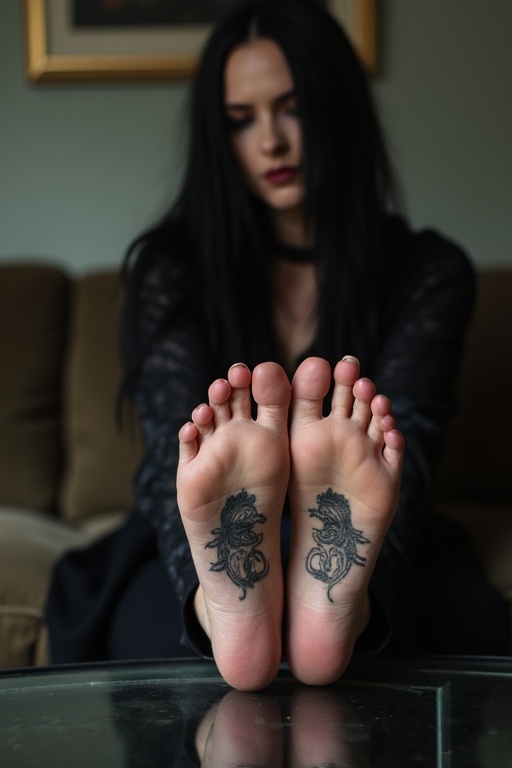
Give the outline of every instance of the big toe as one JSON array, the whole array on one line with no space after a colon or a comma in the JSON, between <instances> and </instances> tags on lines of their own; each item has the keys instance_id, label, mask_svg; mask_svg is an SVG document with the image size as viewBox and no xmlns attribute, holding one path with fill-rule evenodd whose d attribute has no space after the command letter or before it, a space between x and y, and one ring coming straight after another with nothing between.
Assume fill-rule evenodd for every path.
<instances>
[{"instance_id":1,"label":"big toe","mask_svg":"<svg viewBox=\"0 0 512 768\"><path fill-rule=\"evenodd\" d=\"M286 373L279 364L272 362L266 362L256 366L253 372L252 381L252 394L258 406L258 422L263 423L268 422L286 427L290 400L290 384Z\"/></svg>"},{"instance_id":2,"label":"big toe","mask_svg":"<svg viewBox=\"0 0 512 768\"><path fill-rule=\"evenodd\" d=\"M318 419L322 417L323 401L329 391L331 380L331 371L329 363L321 358L311 357L302 362L295 373L292 384L292 394L293 406L292 423L295 425L309 421Z\"/></svg>"}]
</instances>

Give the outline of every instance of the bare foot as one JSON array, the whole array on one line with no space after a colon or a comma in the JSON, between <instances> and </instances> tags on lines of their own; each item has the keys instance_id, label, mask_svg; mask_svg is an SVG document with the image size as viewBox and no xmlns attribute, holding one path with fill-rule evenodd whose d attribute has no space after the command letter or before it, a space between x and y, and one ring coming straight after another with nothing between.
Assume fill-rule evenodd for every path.
<instances>
[{"instance_id":1,"label":"bare foot","mask_svg":"<svg viewBox=\"0 0 512 768\"><path fill-rule=\"evenodd\" d=\"M331 383L330 365L320 358L309 358L298 367L292 385L292 416L290 436L291 465L290 496L292 519L292 545L287 585L288 595L288 661L293 674L307 684L328 684L341 675L350 660L356 640L368 622L370 611L367 589L369 580L384 537L395 512L398 499L404 442L401 433L396 430L389 399L375 393L375 385L367 379L358 379L359 367L356 358L346 358L337 365L334 372L335 383L330 414L322 418L322 405Z\"/></svg>"},{"instance_id":2,"label":"bare foot","mask_svg":"<svg viewBox=\"0 0 512 768\"><path fill-rule=\"evenodd\" d=\"M198 618L212 642L213 654L220 672L229 684L242 690L258 689L269 683L276 675L281 658L281 635L283 592L280 547L280 524L289 476L289 454L287 424L290 395L290 386L283 368L274 363L264 363L255 367L252 377L252 395L258 405L257 420L251 419L251 373L245 365L232 366L226 379L216 380L209 388L209 403L198 406L192 414L192 420L180 429L180 455L177 477L178 503L200 583L195 602Z\"/></svg>"},{"instance_id":3,"label":"bare foot","mask_svg":"<svg viewBox=\"0 0 512 768\"><path fill-rule=\"evenodd\" d=\"M277 697L231 690L206 714L196 733L195 742L197 754L200 760L201 768L223 768L230 766L241 768L253 768L257 766L270 766L277 768L283 764L285 729L279 727L282 720L281 708Z\"/></svg>"},{"instance_id":4,"label":"bare foot","mask_svg":"<svg viewBox=\"0 0 512 768\"><path fill-rule=\"evenodd\" d=\"M319 768L333 768L337 767L354 768L370 765L368 750L371 736L366 731L364 725L350 705L348 695L346 696L337 688L300 686L293 692L291 712L291 743L288 749L290 760L289 764L295 766L315 766Z\"/></svg>"}]
</instances>

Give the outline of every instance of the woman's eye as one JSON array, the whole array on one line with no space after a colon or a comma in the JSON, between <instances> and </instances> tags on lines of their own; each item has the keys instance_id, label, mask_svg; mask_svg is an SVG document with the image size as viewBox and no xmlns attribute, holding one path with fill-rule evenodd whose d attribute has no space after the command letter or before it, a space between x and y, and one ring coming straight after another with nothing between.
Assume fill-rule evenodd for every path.
<instances>
[{"instance_id":1,"label":"woman's eye","mask_svg":"<svg viewBox=\"0 0 512 768\"><path fill-rule=\"evenodd\" d=\"M250 125L253 119L250 115L238 116L227 114L226 117L227 123L231 130L235 131L239 131Z\"/></svg>"},{"instance_id":2,"label":"woman's eye","mask_svg":"<svg viewBox=\"0 0 512 768\"><path fill-rule=\"evenodd\" d=\"M293 116L297 116L298 114L297 102L295 98L284 101L281 108L284 114Z\"/></svg>"}]
</instances>

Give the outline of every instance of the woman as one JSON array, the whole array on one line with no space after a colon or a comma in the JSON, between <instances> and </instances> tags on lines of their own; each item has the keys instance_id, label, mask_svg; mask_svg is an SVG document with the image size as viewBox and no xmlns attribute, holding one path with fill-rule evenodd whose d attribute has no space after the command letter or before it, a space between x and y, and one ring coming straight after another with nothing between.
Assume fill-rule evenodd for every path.
<instances>
[{"instance_id":1,"label":"woman","mask_svg":"<svg viewBox=\"0 0 512 768\"><path fill-rule=\"evenodd\" d=\"M355 652L383 650L389 643L397 610L430 504L432 480L446 422L454 407L453 388L474 296L474 274L463 252L431 230L415 235L391 209L397 206L396 189L363 71L343 31L327 13L311 0L260 0L246 3L215 30L205 49L192 91L189 158L181 194L165 219L131 246L127 270L128 288L123 327L127 391L133 396L142 420L147 453L136 479L137 509L124 528L83 554L70 556L57 567L48 612L54 661L212 654L226 680L235 687L252 690L271 682L283 652L295 675L304 682L324 684L338 678Z\"/></svg>"}]
</instances>

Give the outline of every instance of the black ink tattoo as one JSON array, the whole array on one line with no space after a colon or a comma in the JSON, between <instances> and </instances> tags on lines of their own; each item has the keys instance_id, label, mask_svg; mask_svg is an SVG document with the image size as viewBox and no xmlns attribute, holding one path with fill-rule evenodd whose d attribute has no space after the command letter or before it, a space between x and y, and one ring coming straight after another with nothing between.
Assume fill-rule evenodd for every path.
<instances>
[{"instance_id":1,"label":"black ink tattoo","mask_svg":"<svg viewBox=\"0 0 512 768\"><path fill-rule=\"evenodd\" d=\"M257 511L255 504L256 497L243 490L235 496L230 496L227 500L220 517L220 527L210 531L216 538L206 544L204 548L217 548L218 561L211 564L211 571L221 572L225 570L229 578L243 590L239 599L243 600L246 596L247 588L254 588L254 584L264 578L269 570L269 565L263 553L257 549L263 539L263 534L254 533L253 526L258 523L263 524L267 518Z\"/></svg>"},{"instance_id":2,"label":"black ink tattoo","mask_svg":"<svg viewBox=\"0 0 512 768\"><path fill-rule=\"evenodd\" d=\"M312 533L313 538L318 546L311 549L306 560L306 568L308 572L318 579L329 585L327 595L330 602L334 602L331 596L332 588L346 576L354 564L364 566L366 559L357 553L356 545L371 543L368 539L362 536L362 531L357 530L352 526L350 504L343 495L334 493L330 487L326 492L317 496L317 508L308 510L311 517L317 517L323 524L323 528L313 528Z\"/></svg>"}]
</instances>

